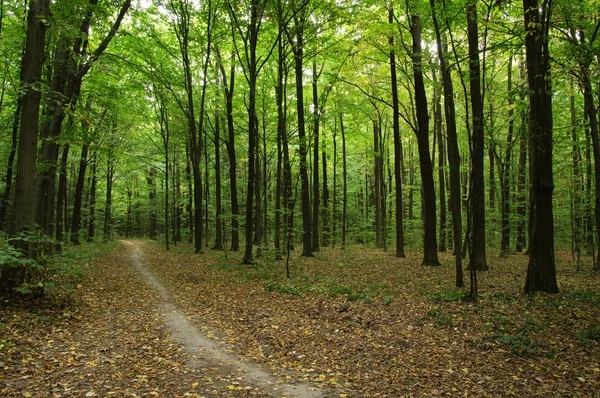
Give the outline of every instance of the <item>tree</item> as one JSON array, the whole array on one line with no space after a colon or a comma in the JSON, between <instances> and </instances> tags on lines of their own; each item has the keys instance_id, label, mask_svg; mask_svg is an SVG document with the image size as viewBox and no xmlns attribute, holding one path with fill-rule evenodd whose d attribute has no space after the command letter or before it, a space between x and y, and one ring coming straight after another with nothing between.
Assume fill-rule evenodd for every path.
<instances>
[{"instance_id":1,"label":"tree","mask_svg":"<svg viewBox=\"0 0 600 398\"><path fill-rule=\"evenodd\" d=\"M389 57L391 82L392 98L394 155L395 208L396 207L395 219L396 241L396 257L405 258L404 247L404 235L403 216L404 210L402 194L402 160L403 152L402 143L400 135L400 117L396 63L396 58L394 48L394 35L390 34L388 38L388 43L390 47ZM388 22L390 25L394 23L394 12L390 1L388 13Z\"/></svg>"},{"instance_id":2,"label":"tree","mask_svg":"<svg viewBox=\"0 0 600 398\"><path fill-rule=\"evenodd\" d=\"M27 18L27 32L25 50L23 55L21 79L24 92L22 101L17 164L17 171L15 181L15 191L13 202L20 204L13 207L8 231L10 236L14 237L24 231L28 231L32 227L34 206L35 188L36 159L39 118L39 111L42 91L40 86L44 56L46 28L46 20L49 10L49 0L30 0ZM4 263L0 269L0 295L6 295L15 287L22 283L25 275L23 267L11 267ZM16 239L11 242L18 249L28 252L27 241L20 239Z\"/></svg>"},{"instance_id":3,"label":"tree","mask_svg":"<svg viewBox=\"0 0 600 398\"><path fill-rule=\"evenodd\" d=\"M471 298L476 301L478 296L477 279L477 271L486 271L488 267L486 258L485 227L485 197L484 174L484 133L483 100L481 92L481 80L479 54L479 40L477 14L477 7L475 2L470 2L467 8L467 26L469 50L470 92L473 125L472 129L471 180L472 241L469 266L471 278Z\"/></svg>"},{"instance_id":4,"label":"tree","mask_svg":"<svg viewBox=\"0 0 600 398\"><path fill-rule=\"evenodd\" d=\"M423 243L423 265L436 266L440 265L437 254L436 229L436 210L435 189L433 177L433 170L429 148L429 119L423 72L422 51L422 28L420 16L413 9L410 19L410 25L412 40L412 50L411 54L413 70L415 97L416 117L417 121L416 128L419 156L419 162L422 180L423 201L423 224L424 228Z\"/></svg>"},{"instance_id":5,"label":"tree","mask_svg":"<svg viewBox=\"0 0 600 398\"><path fill-rule=\"evenodd\" d=\"M553 125L552 114L552 95L550 74L549 34L552 6L551 0L543 0L540 5L537 0L523 0L524 22L526 35L525 42L530 109L529 120L530 146L530 164L531 186L530 193L532 232L529 250L529 260L524 291L529 294L539 291L550 293L558 293L554 252L554 225L552 195L554 188L552 166L552 129Z\"/></svg>"}]
</instances>

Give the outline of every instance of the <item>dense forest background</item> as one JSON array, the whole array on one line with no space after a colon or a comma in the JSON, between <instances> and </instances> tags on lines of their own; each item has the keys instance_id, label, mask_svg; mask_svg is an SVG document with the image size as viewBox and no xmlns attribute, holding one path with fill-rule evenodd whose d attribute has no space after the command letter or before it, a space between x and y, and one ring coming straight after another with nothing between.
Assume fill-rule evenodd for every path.
<instances>
[{"instance_id":1,"label":"dense forest background","mask_svg":"<svg viewBox=\"0 0 600 398\"><path fill-rule=\"evenodd\" d=\"M600 225L600 145L597 122L600 99L599 7L597 1L408 1L404 2L255 0L235 2L225 0L148 2L81 0L0 1L0 80L0 229L4 235L0 281L3 293L28 286L55 253L82 242L135 236L156 239L168 246L190 241L198 254L207 250L239 250L241 262L249 264L266 255L284 261L292 249L311 257L323 247L362 244L405 255L405 251L422 251L423 265L439 265L437 251L454 251L457 287L464 284L463 268L469 270L472 297L477 297L477 272L488 269L486 256L527 251L530 257L525 290L557 292L554 250L570 250L575 258L591 253L595 269Z\"/></svg>"}]
</instances>

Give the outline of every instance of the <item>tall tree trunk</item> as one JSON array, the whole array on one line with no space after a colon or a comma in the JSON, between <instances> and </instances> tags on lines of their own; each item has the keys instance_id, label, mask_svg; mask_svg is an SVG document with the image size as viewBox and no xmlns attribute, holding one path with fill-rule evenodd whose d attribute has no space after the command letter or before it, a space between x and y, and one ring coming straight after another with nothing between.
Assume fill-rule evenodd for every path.
<instances>
[{"instance_id":1,"label":"tall tree trunk","mask_svg":"<svg viewBox=\"0 0 600 398\"><path fill-rule=\"evenodd\" d=\"M228 135L226 146L229 163L229 178L231 202L231 244L230 251L239 251L239 208L237 190L237 167L235 145L235 128L233 114L233 97L235 85L235 66L232 61L229 80L227 79L227 75L224 67L220 61L220 56L217 49L217 55L219 58L219 66L221 71L223 87L225 98L227 119Z\"/></svg>"},{"instance_id":2,"label":"tall tree trunk","mask_svg":"<svg viewBox=\"0 0 600 398\"><path fill-rule=\"evenodd\" d=\"M403 177L401 168L403 160L403 154L402 141L400 135L400 118L396 64L396 60L394 48L394 35L388 36L388 43L390 47L390 52L389 57L391 81L393 117L394 164L395 200L395 206L396 210L395 219L396 243L396 257L405 258L404 247L404 227L403 225L404 211L402 192ZM394 12L390 2L388 13L388 23L391 25L395 23Z\"/></svg>"},{"instance_id":3,"label":"tall tree trunk","mask_svg":"<svg viewBox=\"0 0 600 398\"><path fill-rule=\"evenodd\" d=\"M313 73L312 80L313 110L313 186L312 221L312 251L315 252L320 251L319 228L320 196L319 185L319 148L320 118L319 113L320 113L318 97L318 80L319 74L317 70L316 57L313 58L312 69Z\"/></svg>"},{"instance_id":4,"label":"tall tree trunk","mask_svg":"<svg viewBox=\"0 0 600 398\"><path fill-rule=\"evenodd\" d=\"M303 256L313 256L312 235L312 222L310 204L310 197L309 193L310 187L307 166L308 168L307 158L308 144L305 129L303 86L303 61L304 17L301 21L296 21L296 34L295 41L292 46L294 54L295 66L296 88L297 113L298 123L298 132L300 151L301 202L303 227Z\"/></svg>"},{"instance_id":5,"label":"tall tree trunk","mask_svg":"<svg viewBox=\"0 0 600 398\"><path fill-rule=\"evenodd\" d=\"M222 227L223 223L222 218L222 208L221 185L221 173L220 150L220 117L218 109L215 112L215 135L214 139L215 145L215 203L216 207L215 224L215 243L213 247L214 250L223 250L223 234Z\"/></svg>"},{"instance_id":6,"label":"tall tree trunk","mask_svg":"<svg viewBox=\"0 0 600 398\"><path fill-rule=\"evenodd\" d=\"M413 65L417 126L417 137L422 184L423 200L423 224L424 228L423 249L423 260L421 264L435 266L440 265L437 254L436 211L436 199L432 164L429 149L429 119L422 67L422 62L421 33L422 27L419 15L411 15L412 52L411 55Z\"/></svg>"},{"instance_id":7,"label":"tall tree trunk","mask_svg":"<svg viewBox=\"0 0 600 398\"><path fill-rule=\"evenodd\" d=\"M584 110L587 118L590 134L592 141L592 147L594 158L595 193L594 197L595 203L594 207L595 227L593 235L596 247L600 247L600 140L597 113L597 109L595 103L593 89L591 81L589 64L593 61L589 55L586 60L580 61L580 83L583 89L584 101ZM579 33L579 40L582 46L586 44L584 34L581 30ZM595 261L593 266L594 270L600 270L600 255Z\"/></svg>"},{"instance_id":8,"label":"tall tree trunk","mask_svg":"<svg viewBox=\"0 0 600 398\"><path fill-rule=\"evenodd\" d=\"M85 142L82 146L78 177L74 195L74 203L70 239L72 244L76 245L80 245L80 238L79 234L81 223L81 216L82 204L86 170L88 163L88 158L89 144Z\"/></svg>"},{"instance_id":9,"label":"tall tree trunk","mask_svg":"<svg viewBox=\"0 0 600 398\"><path fill-rule=\"evenodd\" d=\"M583 222L582 216L582 194L585 190L581 173L581 161L582 163L580 148L578 143L577 130L578 125L577 120L577 116L575 104L574 83L572 75L570 81L570 104L571 126L572 152L572 202L571 206L572 242L572 255L576 259L579 267L581 252L581 242Z\"/></svg>"},{"instance_id":10,"label":"tall tree trunk","mask_svg":"<svg viewBox=\"0 0 600 398\"><path fill-rule=\"evenodd\" d=\"M501 164L501 230L501 241L500 250L502 254L508 254L510 251L510 184L511 158L512 150L514 139L514 100L512 79L513 57L509 58L508 68L507 85L509 109L508 114L508 128L506 140L506 146L504 154L504 158Z\"/></svg>"},{"instance_id":11,"label":"tall tree trunk","mask_svg":"<svg viewBox=\"0 0 600 398\"><path fill-rule=\"evenodd\" d=\"M525 234L526 226L526 208L527 200L526 195L527 189L525 183L526 183L527 149L527 135L526 116L524 113L522 116L520 132L519 133L520 137L519 152L519 164L517 180L517 193L516 198L517 202L516 211L517 218L516 227L516 242L515 251L520 253L525 249L526 243L526 238Z\"/></svg>"},{"instance_id":12,"label":"tall tree trunk","mask_svg":"<svg viewBox=\"0 0 600 398\"><path fill-rule=\"evenodd\" d=\"M111 240L112 228L112 190L114 171L114 164L110 157L107 161L106 182L106 190L105 209L104 216L103 237L103 241L107 242Z\"/></svg>"},{"instance_id":13,"label":"tall tree trunk","mask_svg":"<svg viewBox=\"0 0 600 398\"><path fill-rule=\"evenodd\" d=\"M89 203L89 216L87 238L87 242L92 242L95 237L95 219L96 197L97 173L96 175L97 167L97 159L95 156L92 162L92 172L91 181L89 194L90 198Z\"/></svg>"},{"instance_id":14,"label":"tall tree trunk","mask_svg":"<svg viewBox=\"0 0 600 398\"><path fill-rule=\"evenodd\" d=\"M49 0L30 0L27 18L27 33L22 65L21 82L24 88L19 136L17 164L13 202L19 205L12 208L8 233L12 237L32 227L33 215L34 210L36 161L39 118L39 112L42 90L40 85L44 56L44 52L47 17L49 10ZM24 281L25 271L24 267L10 267L3 264L0 269L0 295L5 295L10 293L14 287L18 286ZM24 251L28 252L28 243L20 238L10 241L13 246Z\"/></svg>"},{"instance_id":15,"label":"tall tree trunk","mask_svg":"<svg viewBox=\"0 0 600 398\"><path fill-rule=\"evenodd\" d=\"M477 280L477 272L488 270L486 255L485 216L484 156L485 149L484 136L483 101L481 90L481 82L479 52L479 43L477 13L476 3L472 3L467 6L467 26L469 49L470 92L473 123L472 132L471 177L471 204L472 222L470 262L468 266L471 276L471 298L476 301L478 297Z\"/></svg>"},{"instance_id":16,"label":"tall tree trunk","mask_svg":"<svg viewBox=\"0 0 600 398\"><path fill-rule=\"evenodd\" d=\"M329 192L327 170L327 155L325 145L324 143L323 146L321 155L322 161L322 185L323 195L322 218L323 230L321 246L325 247L329 246L330 241L329 212Z\"/></svg>"},{"instance_id":17,"label":"tall tree trunk","mask_svg":"<svg viewBox=\"0 0 600 398\"><path fill-rule=\"evenodd\" d=\"M540 7L537 0L523 0L525 30L527 34L525 41L530 107L529 131L532 138L530 165L532 178L530 182L533 207L532 228L529 251L530 255L524 291L529 294L539 291L550 293L558 293L554 248L554 224L552 203L553 181L552 154L552 95L550 75L549 28L551 13L551 3L544 1Z\"/></svg>"},{"instance_id":18,"label":"tall tree trunk","mask_svg":"<svg viewBox=\"0 0 600 398\"><path fill-rule=\"evenodd\" d=\"M3 195L0 201L0 231L5 231L6 227L5 223L7 210L8 210L13 186L14 163L17 151L17 146L19 138L19 124L21 113L21 108L23 99L21 95L17 99L16 107L13 122L12 132L11 147L8 159L5 181L6 181Z\"/></svg>"},{"instance_id":19,"label":"tall tree trunk","mask_svg":"<svg viewBox=\"0 0 600 398\"><path fill-rule=\"evenodd\" d=\"M333 246L337 241L337 233L338 211L338 189L337 162L338 158L337 149L337 120L334 121L333 142L333 184L332 213L333 217L332 222L331 239Z\"/></svg>"},{"instance_id":20,"label":"tall tree trunk","mask_svg":"<svg viewBox=\"0 0 600 398\"><path fill-rule=\"evenodd\" d=\"M374 187L373 185L375 208L375 226L376 246L379 248L383 247L382 224L383 220L382 215L382 210L381 202L382 198L381 187L382 169L380 147L381 129L378 118L374 118L372 121L373 125L373 142L374 164Z\"/></svg>"},{"instance_id":21,"label":"tall tree trunk","mask_svg":"<svg viewBox=\"0 0 600 398\"><path fill-rule=\"evenodd\" d=\"M346 140L342 113L340 113L339 118L340 124L340 128L342 143L342 154L343 168L342 175L343 183L342 216L342 240L341 245L343 250L346 246L347 220L347 167L346 144Z\"/></svg>"},{"instance_id":22,"label":"tall tree trunk","mask_svg":"<svg viewBox=\"0 0 600 398\"><path fill-rule=\"evenodd\" d=\"M433 97L434 107L434 137L437 137L438 161L438 170L440 214L439 225L440 229L438 250L441 252L446 252L446 229L447 223L446 192L445 171L446 153L443 135L442 132L442 118L441 95L439 91L438 81L435 73L435 69L433 69L434 93Z\"/></svg>"},{"instance_id":23,"label":"tall tree trunk","mask_svg":"<svg viewBox=\"0 0 600 398\"><path fill-rule=\"evenodd\" d=\"M255 220L252 207L257 173L255 169L257 155L256 151L258 140L258 120L256 112L256 92L258 68L256 51L258 39L259 25L262 13L260 0L252 0L251 4L250 17L248 36L248 46L247 53L249 54L248 65L248 78L249 90L248 113L248 175L246 209L245 248L242 263L247 264L253 263L253 225Z\"/></svg>"},{"instance_id":24,"label":"tall tree trunk","mask_svg":"<svg viewBox=\"0 0 600 398\"><path fill-rule=\"evenodd\" d=\"M61 160L61 164L59 172L59 184L57 196L56 219L56 239L55 250L58 252L62 252L62 246L63 244L66 221L67 184L67 166L70 144L64 145Z\"/></svg>"},{"instance_id":25,"label":"tall tree trunk","mask_svg":"<svg viewBox=\"0 0 600 398\"><path fill-rule=\"evenodd\" d=\"M174 24L180 50L184 72L184 79L187 103L184 110L186 115L188 127L188 135L190 158L192 166L194 211L194 243L195 253L201 253L203 249L203 189L201 172L200 170L201 156L202 122L198 127L200 130L199 135L196 123L195 112L194 89L192 73L192 67L189 54L190 4L185 0L181 0L176 3L174 1L169 3L172 10L178 16L178 20ZM200 115L201 123L203 119L204 107L203 100L206 88L206 83L202 87L202 93ZM210 51L207 51L204 64L204 77L206 80L206 74ZM211 32L211 22L209 18L207 31ZM207 50L210 50L210 40L207 40ZM210 11L208 15L212 15Z\"/></svg>"}]
</instances>

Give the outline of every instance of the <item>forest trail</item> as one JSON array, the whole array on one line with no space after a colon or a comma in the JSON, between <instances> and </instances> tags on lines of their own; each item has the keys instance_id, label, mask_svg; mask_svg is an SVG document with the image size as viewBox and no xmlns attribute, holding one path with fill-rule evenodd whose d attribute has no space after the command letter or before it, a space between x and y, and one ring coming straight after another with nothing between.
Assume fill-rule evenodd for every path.
<instances>
[{"instance_id":1,"label":"forest trail","mask_svg":"<svg viewBox=\"0 0 600 398\"><path fill-rule=\"evenodd\" d=\"M189 356L188 366L195 368L210 367L213 372L221 373L225 376L232 375L242 384L254 387L272 396L279 396L303 398L317 398L325 396L322 391L305 383L288 384L284 382L256 364L219 346L216 342L199 331L186 317L169 292L152 273L145 264L143 248L143 242L122 240L121 242L128 248L133 266L145 283L155 291L160 297L160 313L173 340L180 344ZM245 387L249 390L255 390Z\"/></svg>"}]
</instances>

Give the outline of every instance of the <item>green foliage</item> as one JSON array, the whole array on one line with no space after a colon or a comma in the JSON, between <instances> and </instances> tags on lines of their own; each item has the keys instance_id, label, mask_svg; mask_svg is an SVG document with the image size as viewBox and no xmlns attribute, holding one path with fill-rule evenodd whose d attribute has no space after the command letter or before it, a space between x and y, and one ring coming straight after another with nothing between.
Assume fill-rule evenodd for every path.
<instances>
[{"instance_id":1,"label":"green foliage","mask_svg":"<svg viewBox=\"0 0 600 398\"><path fill-rule=\"evenodd\" d=\"M282 294L290 295L299 297L303 298L304 297L301 292L299 288L292 284L281 284L273 283L266 286L265 291L270 292L276 292Z\"/></svg>"},{"instance_id":2,"label":"green foliage","mask_svg":"<svg viewBox=\"0 0 600 398\"><path fill-rule=\"evenodd\" d=\"M600 343L600 328L599 330L596 324L591 324L589 325L588 325L585 331L577 333L577 337L582 340L582 342L587 344L592 343L592 342L596 344Z\"/></svg>"},{"instance_id":3,"label":"green foliage","mask_svg":"<svg viewBox=\"0 0 600 398\"><path fill-rule=\"evenodd\" d=\"M429 310L426 315L426 318L434 319L437 326L444 327L454 327L454 320L452 316L446 313L440 308L434 308L436 309Z\"/></svg>"},{"instance_id":4,"label":"green foliage","mask_svg":"<svg viewBox=\"0 0 600 398\"><path fill-rule=\"evenodd\" d=\"M382 300L385 306L390 306L393 300L393 296L389 295L385 295Z\"/></svg>"},{"instance_id":5,"label":"green foliage","mask_svg":"<svg viewBox=\"0 0 600 398\"><path fill-rule=\"evenodd\" d=\"M443 292L437 292L433 294L428 295L428 299L434 303L447 302L452 302L457 301L464 300L465 296L463 291L454 289L450 289Z\"/></svg>"},{"instance_id":6,"label":"green foliage","mask_svg":"<svg viewBox=\"0 0 600 398\"><path fill-rule=\"evenodd\" d=\"M34 298L45 296L55 301L60 298L66 298L72 291L75 284L94 270L89 264L89 260L94 251L85 245L60 253L52 253L53 249L56 242L47 236L36 232L28 232L11 239L3 244L0 248L0 262L4 267L21 268L24 276L24 282L14 288L15 292ZM36 254L36 258L32 258L9 243L17 240L24 242L31 248L32 252ZM110 250L106 246L103 250Z\"/></svg>"}]
</instances>

